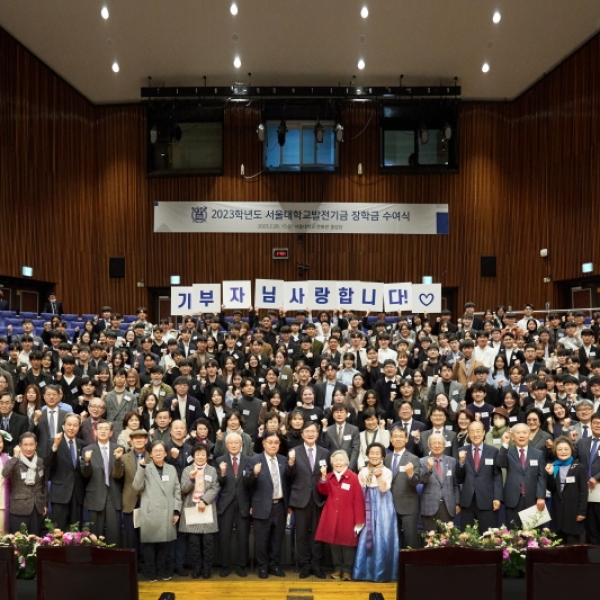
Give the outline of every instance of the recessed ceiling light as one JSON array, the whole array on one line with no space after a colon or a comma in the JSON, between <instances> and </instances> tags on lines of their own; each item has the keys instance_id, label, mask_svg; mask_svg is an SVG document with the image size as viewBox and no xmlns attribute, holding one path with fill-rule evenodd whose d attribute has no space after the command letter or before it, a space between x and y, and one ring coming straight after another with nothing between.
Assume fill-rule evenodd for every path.
<instances>
[{"instance_id":1,"label":"recessed ceiling light","mask_svg":"<svg viewBox=\"0 0 600 600\"><path fill-rule=\"evenodd\" d=\"M493 23L497 24L498 23L499 23L501 19L501 15L499 11L495 11L493 15Z\"/></svg>"},{"instance_id":2,"label":"recessed ceiling light","mask_svg":"<svg viewBox=\"0 0 600 600\"><path fill-rule=\"evenodd\" d=\"M239 57L235 57L234 61L233 63L235 68L240 68L241 66L241 60Z\"/></svg>"},{"instance_id":3,"label":"recessed ceiling light","mask_svg":"<svg viewBox=\"0 0 600 600\"><path fill-rule=\"evenodd\" d=\"M230 11L233 16L237 15L238 13L238 8L236 3L235 2L231 4Z\"/></svg>"},{"instance_id":4,"label":"recessed ceiling light","mask_svg":"<svg viewBox=\"0 0 600 600\"><path fill-rule=\"evenodd\" d=\"M482 72L486 73L489 72L490 68L489 64L487 62L483 64L482 68Z\"/></svg>"},{"instance_id":5,"label":"recessed ceiling light","mask_svg":"<svg viewBox=\"0 0 600 600\"><path fill-rule=\"evenodd\" d=\"M367 18L369 14L369 10L368 9L365 5L361 10L361 14L360 12L362 18L365 19Z\"/></svg>"},{"instance_id":6,"label":"recessed ceiling light","mask_svg":"<svg viewBox=\"0 0 600 600\"><path fill-rule=\"evenodd\" d=\"M105 18L105 20L109 18L109 12L107 7L103 7L101 10L101 15L104 20Z\"/></svg>"},{"instance_id":7,"label":"recessed ceiling light","mask_svg":"<svg viewBox=\"0 0 600 600\"><path fill-rule=\"evenodd\" d=\"M360 59L358 62L358 66L357 64L359 70L363 70L365 68L365 64L364 60Z\"/></svg>"},{"instance_id":8,"label":"recessed ceiling light","mask_svg":"<svg viewBox=\"0 0 600 600\"><path fill-rule=\"evenodd\" d=\"M116 62L113 62L112 67L113 72L117 73L121 70L120 69L118 62L114 61Z\"/></svg>"}]
</instances>

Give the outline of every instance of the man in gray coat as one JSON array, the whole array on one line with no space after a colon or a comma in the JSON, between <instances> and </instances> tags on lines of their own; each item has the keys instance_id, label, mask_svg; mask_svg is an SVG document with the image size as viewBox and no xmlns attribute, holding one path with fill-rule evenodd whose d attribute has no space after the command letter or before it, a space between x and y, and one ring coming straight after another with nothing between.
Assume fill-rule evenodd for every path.
<instances>
[{"instance_id":1,"label":"man in gray coat","mask_svg":"<svg viewBox=\"0 0 600 600\"><path fill-rule=\"evenodd\" d=\"M420 482L419 458L405 450L408 436L402 427L395 427L391 433L391 443L395 452L387 455L384 461L385 466L392 470L392 485L391 489L398 520L398 530L401 534L401 543L403 548L419 548L421 544L421 538L418 531L419 506L420 502L416 487Z\"/></svg>"}]
</instances>

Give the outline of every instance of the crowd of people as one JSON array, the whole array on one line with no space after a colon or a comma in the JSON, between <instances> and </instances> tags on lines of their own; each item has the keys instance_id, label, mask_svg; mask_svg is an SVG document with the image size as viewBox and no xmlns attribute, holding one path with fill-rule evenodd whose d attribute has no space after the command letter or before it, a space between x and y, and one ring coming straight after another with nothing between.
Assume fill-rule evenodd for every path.
<instances>
[{"instance_id":1,"label":"crowd of people","mask_svg":"<svg viewBox=\"0 0 600 600\"><path fill-rule=\"evenodd\" d=\"M482 530L503 524L521 526L520 511L532 507L551 509L552 526L564 543L600 543L600 318L586 325L584 313L546 315L542 322L534 318L531 304L524 307L522 319L500 307L479 317L472 302L455 324L448 310L432 321L425 315L356 315L343 311L288 314L273 310L261 316L255 311L187 316L177 328L169 317L154 326L142 306L129 330L121 330L122 317L106 305L98 316L71 334L58 314L37 333L31 320L23 319L23 333L0 338L0 531L43 533L45 516L61 528L89 520L93 532L113 544L136 549L143 574L151 581L179 576L210 578L218 564L220 577L248 575L250 543L259 578L284 577L281 560L285 531L293 532L299 576L325 578L325 544L330 547L334 580L392 581L396 576L398 548L420 548L422 531L436 530L439 522L455 521L462 528L477 522Z\"/></svg>"}]
</instances>

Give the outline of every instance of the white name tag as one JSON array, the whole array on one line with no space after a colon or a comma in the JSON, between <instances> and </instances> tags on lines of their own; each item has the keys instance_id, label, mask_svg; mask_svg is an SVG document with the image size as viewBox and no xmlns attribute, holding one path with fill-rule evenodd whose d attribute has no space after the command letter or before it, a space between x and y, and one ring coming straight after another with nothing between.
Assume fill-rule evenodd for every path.
<instances>
[{"instance_id":1,"label":"white name tag","mask_svg":"<svg viewBox=\"0 0 600 600\"><path fill-rule=\"evenodd\" d=\"M133 399L129 396L124 396L125 401L129 402L130 401Z\"/></svg>"},{"instance_id":2,"label":"white name tag","mask_svg":"<svg viewBox=\"0 0 600 600\"><path fill-rule=\"evenodd\" d=\"M258 378L258 382L261 383L262 383L266 380L263 378Z\"/></svg>"},{"instance_id":3,"label":"white name tag","mask_svg":"<svg viewBox=\"0 0 600 600\"><path fill-rule=\"evenodd\" d=\"M446 474L447 478L448 477L452 476L452 471L450 470L448 470Z\"/></svg>"},{"instance_id":4,"label":"white name tag","mask_svg":"<svg viewBox=\"0 0 600 600\"><path fill-rule=\"evenodd\" d=\"M288 379L288 375L287 374L284 374L280 375L280 377L282 380L286 380Z\"/></svg>"},{"instance_id":5,"label":"white name tag","mask_svg":"<svg viewBox=\"0 0 600 600\"><path fill-rule=\"evenodd\" d=\"M166 392L162 391L158 394L161 396L165 396L166 394Z\"/></svg>"},{"instance_id":6,"label":"white name tag","mask_svg":"<svg viewBox=\"0 0 600 600\"><path fill-rule=\"evenodd\" d=\"M243 410L243 415L248 416L246 415L250 415L250 411L248 410Z\"/></svg>"},{"instance_id":7,"label":"white name tag","mask_svg":"<svg viewBox=\"0 0 600 600\"><path fill-rule=\"evenodd\" d=\"M316 414L312 414L311 416L310 414L310 419L313 420L317 420L317 418L318 418Z\"/></svg>"},{"instance_id":8,"label":"white name tag","mask_svg":"<svg viewBox=\"0 0 600 600\"><path fill-rule=\"evenodd\" d=\"M509 416L509 421L512 422L516 422L518 419L518 417L516 416L511 416L510 418Z\"/></svg>"},{"instance_id":9,"label":"white name tag","mask_svg":"<svg viewBox=\"0 0 600 600\"><path fill-rule=\"evenodd\" d=\"M482 418L488 418L489 416L489 412L482 412L481 415Z\"/></svg>"},{"instance_id":10,"label":"white name tag","mask_svg":"<svg viewBox=\"0 0 600 600\"><path fill-rule=\"evenodd\" d=\"M533 459L531 460L530 461L530 465L533 466L538 466L538 461L537 459Z\"/></svg>"},{"instance_id":11,"label":"white name tag","mask_svg":"<svg viewBox=\"0 0 600 600\"><path fill-rule=\"evenodd\" d=\"M590 357L593 356L595 357L596 356L596 352L594 351L595 352L590 352L589 355Z\"/></svg>"},{"instance_id":12,"label":"white name tag","mask_svg":"<svg viewBox=\"0 0 600 600\"><path fill-rule=\"evenodd\" d=\"M494 464L494 460L490 458L486 458L485 461L485 465L488 466L493 466Z\"/></svg>"},{"instance_id":13,"label":"white name tag","mask_svg":"<svg viewBox=\"0 0 600 600\"><path fill-rule=\"evenodd\" d=\"M326 460L320 460L319 462L319 466L326 466Z\"/></svg>"},{"instance_id":14,"label":"white name tag","mask_svg":"<svg viewBox=\"0 0 600 600\"><path fill-rule=\"evenodd\" d=\"M187 458L187 462L188 464L192 462L193 458L192 456L188 456Z\"/></svg>"},{"instance_id":15,"label":"white name tag","mask_svg":"<svg viewBox=\"0 0 600 600\"><path fill-rule=\"evenodd\" d=\"M164 482L168 482L169 480L169 476L167 475L163 475L161 478L162 481Z\"/></svg>"},{"instance_id":16,"label":"white name tag","mask_svg":"<svg viewBox=\"0 0 600 600\"><path fill-rule=\"evenodd\" d=\"M71 393L75 394L76 393L78 392L78 388L76 387L75 387L71 389Z\"/></svg>"},{"instance_id":17,"label":"white name tag","mask_svg":"<svg viewBox=\"0 0 600 600\"><path fill-rule=\"evenodd\" d=\"M350 441L352 438L352 436L350 435L344 435L343 438L344 441Z\"/></svg>"},{"instance_id":18,"label":"white name tag","mask_svg":"<svg viewBox=\"0 0 600 600\"><path fill-rule=\"evenodd\" d=\"M398 468L398 472L405 472L405 466L399 466Z\"/></svg>"},{"instance_id":19,"label":"white name tag","mask_svg":"<svg viewBox=\"0 0 600 600\"><path fill-rule=\"evenodd\" d=\"M237 361L239 358L238 354L233 354L233 356Z\"/></svg>"},{"instance_id":20,"label":"white name tag","mask_svg":"<svg viewBox=\"0 0 600 600\"><path fill-rule=\"evenodd\" d=\"M447 442L446 440L445 447L451 447L452 443L452 442L448 440Z\"/></svg>"},{"instance_id":21,"label":"white name tag","mask_svg":"<svg viewBox=\"0 0 600 600\"><path fill-rule=\"evenodd\" d=\"M341 489L346 491L350 490L350 484L346 483L342 483L341 485Z\"/></svg>"},{"instance_id":22,"label":"white name tag","mask_svg":"<svg viewBox=\"0 0 600 600\"><path fill-rule=\"evenodd\" d=\"M454 390L452 393L453 397L455 395L458 395L458 390Z\"/></svg>"},{"instance_id":23,"label":"white name tag","mask_svg":"<svg viewBox=\"0 0 600 600\"><path fill-rule=\"evenodd\" d=\"M493 444L499 444L497 445L501 444L501 438L493 438Z\"/></svg>"},{"instance_id":24,"label":"white name tag","mask_svg":"<svg viewBox=\"0 0 600 600\"><path fill-rule=\"evenodd\" d=\"M46 383L43 381L42 381L39 383L39 387L42 388L46 386Z\"/></svg>"},{"instance_id":25,"label":"white name tag","mask_svg":"<svg viewBox=\"0 0 600 600\"><path fill-rule=\"evenodd\" d=\"M451 431L453 430L453 426L451 425L447 425L446 424L445 429Z\"/></svg>"},{"instance_id":26,"label":"white name tag","mask_svg":"<svg viewBox=\"0 0 600 600\"><path fill-rule=\"evenodd\" d=\"M193 405L189 405L188 407L190 411L194 411L195 413L196 407Z\"/></svg>"},{"instance_id":27,"label":"white name tag","mask_svg":"<svg viewBox=\"0 0 600 600\"><path fill-rule=\"evenodd\" d=\"M27 473L25 472L23 472L19 475L21 475L21 479L24 480L26 479Z\"/></svg>"},{"instance_id":28,"label":"white name tag","mask_svg":"<svg viewBox=\"0 0 600 600\"><path fill-rule=\"evenodd\" d=\"M545 414L550 412L550 408L548 407L546 407L542 409L542 412Z\"/></svg>"},{"instance_id":29,"label":"white name tag","mask_svg":"<svg viewBox=\"0 0 600 600\"><path fill-rule=\"evenodd\" d=\"M390 389L396 389L396 384L391 384Z\"/></svg>"},{"instance_id":30,"label":"white name tag","mask_svg":"<svg viewBox=\"0 0 600 600\"><path fill-rule=\"evenodd\" d=\"M414 414L419 415L421 415L421 410L419 409L415 409L414 412Z\"/></svg>"},{"instance_id":31,"label":"white name tag","mask_svg":"<svg viewBox=\"0 0 600 600\"><path fill-rule=\"evenodd\" d=\"M575 483L575 477L573 476L567 476L565 482L568 483Z\"/></svg>"},{"instance_id":32,"label":"white name tag","mask_svg":"<svg viewBox=\"0 0 600 600\"><path fill-rule=\"evenodd\" d=\"M209 482L209 483L213 481L213 480L212 476L208 475L205 475L204 478L205 481Z\"/></svg>"}]
</instances>

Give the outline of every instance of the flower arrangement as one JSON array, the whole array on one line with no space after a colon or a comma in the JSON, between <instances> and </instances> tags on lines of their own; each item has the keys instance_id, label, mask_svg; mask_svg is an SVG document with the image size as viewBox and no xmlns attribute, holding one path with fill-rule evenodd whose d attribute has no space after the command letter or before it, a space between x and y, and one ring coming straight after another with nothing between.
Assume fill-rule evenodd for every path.
<instances>
[{"instance_id":1,"label":"flower arrangement","mask_svg":"<svg viewBox=\"0 0 600 600\"><path fill-rule=\"evenodd\" d=\"M114 544L106 544L104 541L104 536L97 536L91 533L89 527L90 523L85 523L80 531L78 522L70 526L68 532L64 532L55 526L55 525L50 519L46 519L45 524L48 532L44 537L39 539L39 546L70 546L89 545L99 547L109 548L114 547Z\"/></svg>"},{"instance_id":2,"label":"flower arrangement","mask_svg":"<svg viewBox=\"0 0 600 600\"><path fill-rule=\"evenodd\" d=\"M493 549L501 548L503 552L503 574L508 577L516 577L525 572L525 553L528 548L547 548L559 545L562 540L558 539L556 535L547 528L537 529L515 529L511 530L504 526L487 530L481 534L477 526L467 526L463 532L455 527L453 523L446 523L438 522L439 531L424 532L425 547L461 546L474 548Z\"/></svg>"},{"instance_id":3,"label":"flower arrangement","mask_svg":"<svg viewBox=\"0 0 600 600\"><path fill-rule=\"evenodd\" d=\"M26 527L23 523L18 533L0 536L0 546L10 546L14 548L16 564L16 574L18 579L34 579L36 575L37 561L36 551L39 546L51 547L68 546L82 546L86 545L107 548L112 548L115 544L105 544L103 536L96 536L90 532L88 523L84 524L80 531L78 523L71 525L68 532L64 532L56 527L52 520L46 519L45 523L48 533L42 538L28 532Z\"/></svg>"},{"instance_id":4,"label":"flower arrangement","mask_svg":"<svg viewBox=\"0 0 600 600\"><path fill-rule=\"evenodd\" d=\"M24 579L31 579L35 578L36 570L36 550L39 544L39 538L32 534L28 534L26 526L22 524L19 532L12 534L7 534L0 537L0 546L11 546L14 548L17 578Z\"/></svg>"}]
</instances>

